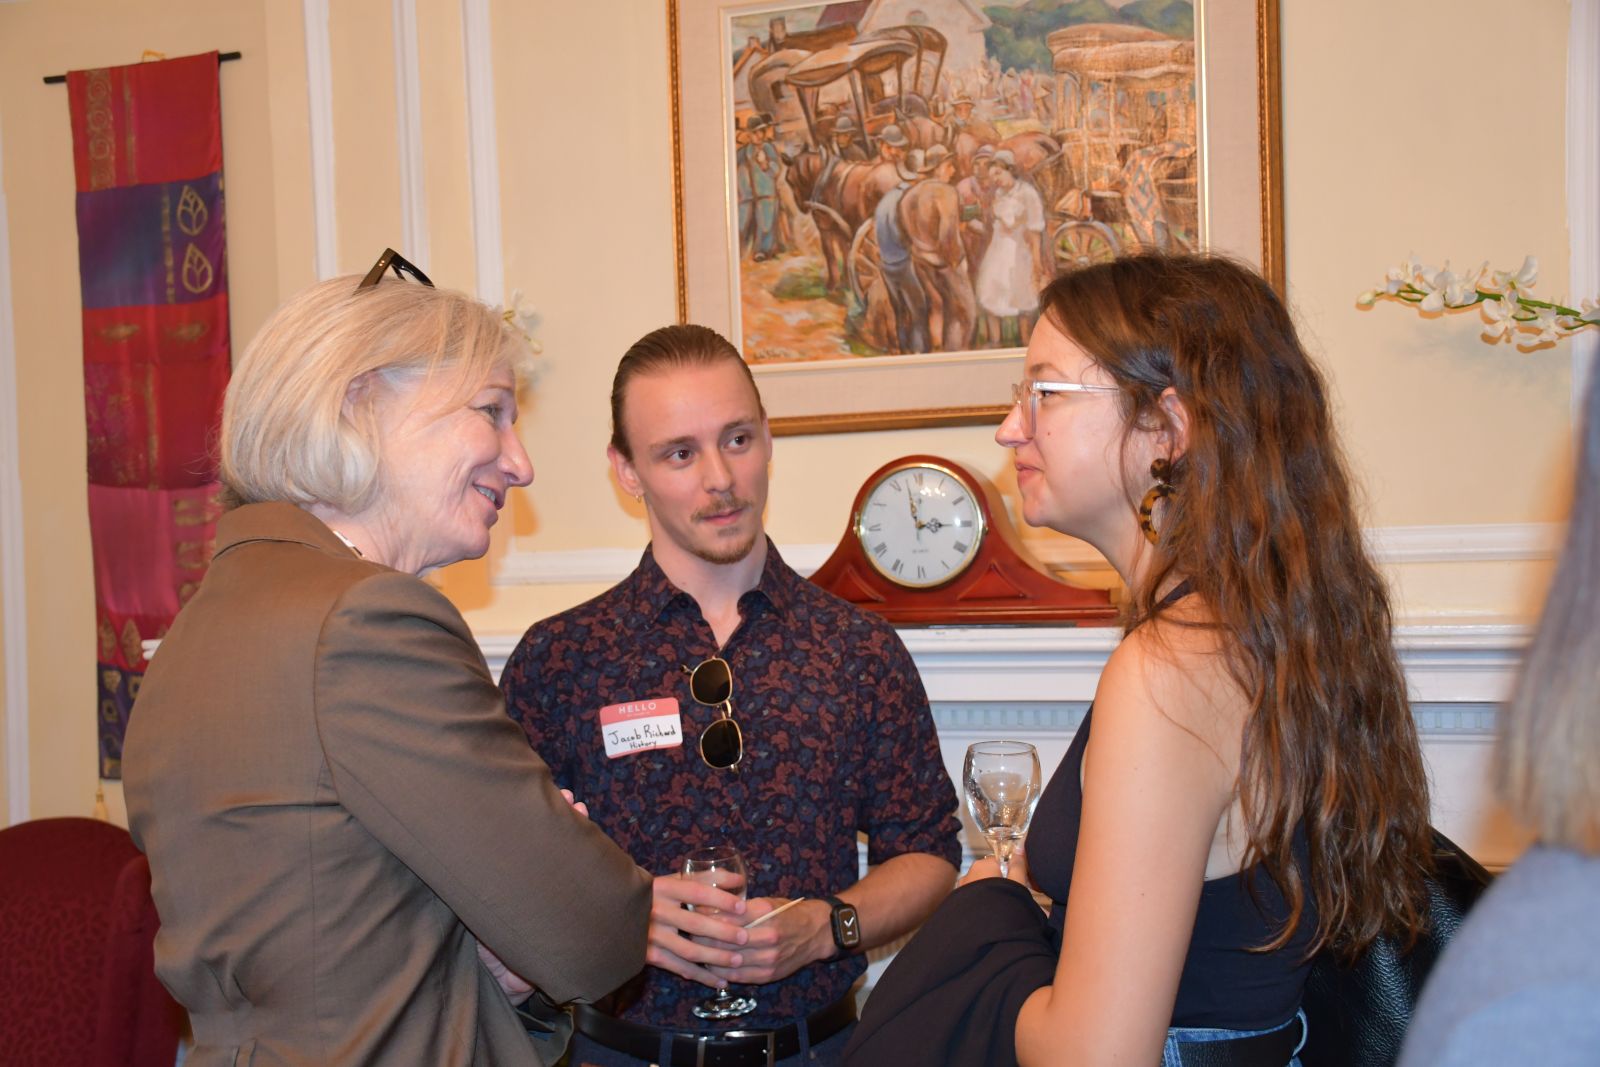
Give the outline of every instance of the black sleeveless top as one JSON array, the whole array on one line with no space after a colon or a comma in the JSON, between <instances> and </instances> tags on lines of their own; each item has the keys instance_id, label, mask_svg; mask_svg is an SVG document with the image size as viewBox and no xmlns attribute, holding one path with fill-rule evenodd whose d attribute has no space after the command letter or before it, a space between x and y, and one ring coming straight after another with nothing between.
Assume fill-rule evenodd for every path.
<instances>
[{"instance_id":1,"label":"black sleeveless top","mask_svg":"<svg viewBox=\"0 0 1600 1067\"><path fill-rule=\"evenodd\" d=\"M1251 1030L1266 1029L1287 1021L1298 1009L1310 965L1303 957L1318 922L1314 903L1308 892L1301 920L1289 942L1270 954L1248 950L1272 939L1280 931L1289 911L1285 898L1262 867L1204 881L1170 1026ZM1081 770L1094 712L1091 706L1066 754L1040 798L1027 840L1028 867L1037 885L1054 901L1049 920L1057 938L1061 937L1077 848L1082 805ZM1303 830L1296 830L1295 845L1303 882L1308 885L1308 852ZM1176 600L1187 591L1182 585L1169 600Z\"/></svg>"}]
</instances>

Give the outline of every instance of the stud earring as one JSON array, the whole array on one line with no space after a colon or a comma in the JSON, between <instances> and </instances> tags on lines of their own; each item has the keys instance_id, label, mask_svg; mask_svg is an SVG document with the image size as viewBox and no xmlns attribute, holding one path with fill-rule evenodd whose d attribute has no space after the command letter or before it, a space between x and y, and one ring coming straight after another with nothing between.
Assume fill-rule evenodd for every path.
<instances>
[{"instance_id":1,"label":"stud earring","mask_svg":"<svg viewBox=\"0 0 1600 1067\"><path fill-rule=\"evenodd\" d=\"M1139 525L1146 539L1152 544L1159 544L1159 535L1154 525L1153 514L1158 501L1172 496L1176 489L1171 480L1173 476L1173 465L1169 459L1163 457L1153 460L1150 470L1155 483L1144 496L1138 509Z\"/></svg>"}]
</instances>

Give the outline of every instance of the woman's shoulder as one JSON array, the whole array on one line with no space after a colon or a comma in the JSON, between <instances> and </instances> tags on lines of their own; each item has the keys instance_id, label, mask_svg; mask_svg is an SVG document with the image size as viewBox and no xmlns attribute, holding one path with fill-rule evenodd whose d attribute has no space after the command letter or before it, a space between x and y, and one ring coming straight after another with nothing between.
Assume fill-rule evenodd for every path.
<instances>
[{"instance_id":1,"label":"woman's shoulder","mask_svg":"<svg viewBox=\"0 0 1600 1067\"><path fill-rule=\"evenodd\" d=\"M1115 719L1122 727L1159 731L1175 729L1201 742L1229 766L1234 766L1243 722L1248 712L1248 700L1231 673L1224 638L1196 596L1190 596L1130 630L1109 658L1095 696L1096 708L1116 709L1114 714L1096 715L1096 732L1101 731L1103 719Z\"/></svg>"}]
</instances>

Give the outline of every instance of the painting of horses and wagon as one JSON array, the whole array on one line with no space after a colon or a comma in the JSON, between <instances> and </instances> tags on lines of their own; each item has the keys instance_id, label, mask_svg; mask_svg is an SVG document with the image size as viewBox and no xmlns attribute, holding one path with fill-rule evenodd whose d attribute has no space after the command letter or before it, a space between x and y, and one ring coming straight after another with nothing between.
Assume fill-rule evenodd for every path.
<instances>
[{"instance_id":1,"label":"painting of horses and wagon","mask_svg":"<svg viewBox=\"0 0 1600 1067\"><path fill-rule=\"evenodd\" d=\"M1190 249L1198 246L1194 8L1192 0L1015 0L982 6L963 0L861 0L855 2L742 8L726 17L731 190L736 190L737 291L744 352L755 364L1013 348L1026 345L1037 315L1037 292L1052 274L1141 248Z\"/></svg>"}]
</instances>

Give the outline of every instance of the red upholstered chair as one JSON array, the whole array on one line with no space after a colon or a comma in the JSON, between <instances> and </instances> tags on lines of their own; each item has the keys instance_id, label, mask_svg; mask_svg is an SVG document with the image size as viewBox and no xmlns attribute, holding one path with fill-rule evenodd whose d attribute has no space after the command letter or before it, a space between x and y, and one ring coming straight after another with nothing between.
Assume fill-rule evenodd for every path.
<instances>
[{"instance_id":1,"label":"red upholstered chair","mask_svg":"<svg viewBox=\"0 0 1600 1067\"><path fill-rule=\"evenodd\" d=\"M89 818L56 818L29 822L0 830L0 1051L0 1061L15 1067L172 1067L183 1022L183 1013L154 976L153 943L158 921L151 899L149 865L124 829Z\"/></svg>"}]
</instances>

